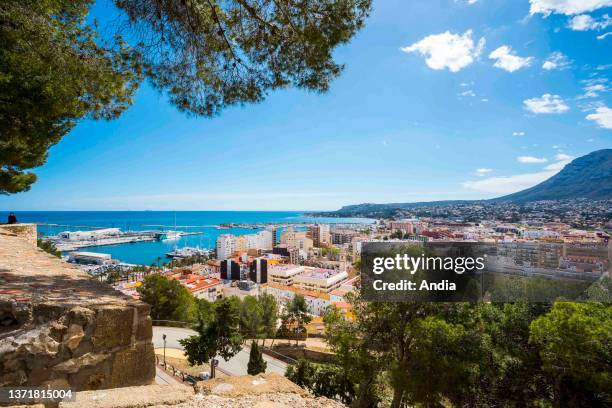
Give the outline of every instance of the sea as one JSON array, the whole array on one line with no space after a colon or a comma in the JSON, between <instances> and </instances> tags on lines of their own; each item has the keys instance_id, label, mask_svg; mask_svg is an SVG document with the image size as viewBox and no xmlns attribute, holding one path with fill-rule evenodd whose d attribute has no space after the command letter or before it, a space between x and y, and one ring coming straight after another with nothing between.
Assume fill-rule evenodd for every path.
<instances>
[{"instance_id":1,"label":"sea","mask_svg":"<svg viewBox=\"0 0 612 408\"><path fill-rule=\"evenodd\" d=\"M274 223L282 224L312 222L335 224L369 224L375 220L360 218L333 218L308 216L304 212L286 211L82 211L15 211L18 221L24 223L36 223L39 236L43 237L57 234L64 231L89 230L93 228L119 228L123 231L164 230L175 230L187 232L200 232L200 234L183 236L176 240L144 242L83 248L82 251L110 254L112 258L128 264L150 265L169 261L165 254L176 248L187 247L195 247L213 249L220 234L228 234L241 235L255 233L263 228L217 228L221 224L241 224ZM5 222L9 212L0 211L0 222Z\"/></svg>"}]
</instances>

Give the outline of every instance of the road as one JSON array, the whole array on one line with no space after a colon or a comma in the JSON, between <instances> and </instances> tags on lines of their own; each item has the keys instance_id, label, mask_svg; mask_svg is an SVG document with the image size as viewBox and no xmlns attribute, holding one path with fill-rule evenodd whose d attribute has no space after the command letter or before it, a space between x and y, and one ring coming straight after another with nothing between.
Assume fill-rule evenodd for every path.
<instances>
[{"instance_id":1,"label":"road","mask_svg":"<svg viewBox=\"0 0 612 408\"><path fill-rule=\"evenodd\" d=\"M197 333L189 329L160 326L155 326L153 329L153 342L155 348L161 348L165 345L161 335L166 334L166 348L170 348L184 350L178 341ZM219 358L219 368L224 372L230 375L234 375L238 376L247 374L247 366L249 358L249 348L245 347L235 356L228 361ZM284 376L288 364L264 354L263 357L267 364L266 373L274 372Z\"/></svg>"}]
</instances>

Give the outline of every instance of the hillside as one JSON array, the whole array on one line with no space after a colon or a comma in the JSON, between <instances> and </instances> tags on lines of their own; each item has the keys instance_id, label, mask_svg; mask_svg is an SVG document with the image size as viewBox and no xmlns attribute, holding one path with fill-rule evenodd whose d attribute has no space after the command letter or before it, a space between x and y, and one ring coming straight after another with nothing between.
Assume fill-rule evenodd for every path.
<instances>
[{"instance_id":1,"label":"hillside","mask_svg":"<svg viewBox=\"0 0 612 408\"><path fill-rule=\"evenodd\" d=\"M612 149L603 149L578 158L567 165L558 173L547 180L535 186L525 190L491 200L497 202L522 202L584 198L596 200L612 199Z\"/></svg>"},{"instance_id":2,"label":"hillside","mask_svg":"<svg viewBox=\"0 0 612 408\"><path fill-rule=\"evenodd\" d=\"M457 200L425 202L379 204L367 203L343 206L340 210L316 214L322 216L349 217L372 217L372 218L393 216L398 210L422 207L442 207L450 205L455 205L480 203L519 203L548 200L561 200L583 198L594 200L603 200L612 199L612 149L602 149L576 159L567 165L557 174L545 181L531 188L512 194L488 200Z\"/></svg>"}]
</instances>

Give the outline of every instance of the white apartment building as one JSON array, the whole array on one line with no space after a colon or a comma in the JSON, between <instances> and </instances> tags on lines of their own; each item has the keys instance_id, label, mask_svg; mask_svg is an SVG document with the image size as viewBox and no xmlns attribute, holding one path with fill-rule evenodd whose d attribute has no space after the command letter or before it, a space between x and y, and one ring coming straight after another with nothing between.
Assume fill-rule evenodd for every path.
<instances>
[{"instance_id":1,"label":"white apartment building","mask_svg":"<svg viewBox=\"0 0 612 408\"><path fill-rule=\"evenodd\" d=\"M292 285L295 277L304 272L305 268L304 266L294 265L276 265L268 268L268 281L274 283L286 286Z\"/></svg>"},{"instance_id":2,"label":"white apartment building","mask_svg":"<svg viewBox=\"0 0 612 408\"><path fill-rule=\"evenodd\" d=\"M271 250L273 247L273 233L268 230L264 230L253 234L249 234L245 236L247 240L246 245L248 249L256 249Z\"/></svg>"},{"instance_id":3,"label":"white apartment building","mask_svg":"<svg viewBox=\"0 0 612 408\"><path fill-rule=\"evenodd\" d=\"M315 295L303 294L304 298L308 307L308 312L314 315L323 316L330 305L331 304L329 295L321 293L321 294L314 296ZM273 296L279 305L284 305L291 301L298 291L297 291L287 287L282 287L274 284L265 286L265 292Z\"/></svg>"},{"instance_id":4,"label":"white apartment building","mask_svg":"<svg viewBox=\"0 0 612 408\"><path fill-rule=\"evenodd\" d=\"M316 268L306 267L304 271L293 278L293 285L296 287L304 290L328 293L336 289L342 285L342 283L348 279L348 274L344 271L338 271L330 269Z\"/></svg>"},{"instance_id":5,"label":"white apartment building","mask_svg":"<svg viewBox=\"0 0 612 408\"><path fill-rule=\"evenodd\" d=\"M216 251L218 260L225 260L231 257L236 250L236 243L235 236L230 234L223 234L218 236L216 243Z\"/></svg>"},{"instance_id":6,"label":"white apartment building","mask_svg":"<svg viewBox=\"0 0 612 408\"><path fill-rule=\"evenodd\" d=\"M239 236L228 234L223 234L218 237L216 243L217 255L217 259L222 260L228 259L236 252L242 252L251 249L256 249L271 250L273 247L273 232L266 230L255 233Z\"/></svg>"}]
</instances>

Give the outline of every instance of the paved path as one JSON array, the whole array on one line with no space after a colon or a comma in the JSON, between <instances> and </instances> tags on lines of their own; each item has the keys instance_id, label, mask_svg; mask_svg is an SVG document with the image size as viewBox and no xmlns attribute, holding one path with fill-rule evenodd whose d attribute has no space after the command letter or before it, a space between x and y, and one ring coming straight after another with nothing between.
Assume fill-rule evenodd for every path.
<instances>
[{"instance_id":1,"label":"paved path","mask_svg":"<svg viewBox=\"0 0 612 408\"><path fill-rule=\"evenodd\" d=\"M161 348L165 345L161 336L166 333L166 348L170 348L184 350L178 340L191 336L197 333L189 329L160 326L155 326L153 329L153 341L155 348ZM244 347L239 353L228 361L219 358L219 369L224 372L230 375L246 375L250 348ZM288 364L264 354L263 357L267 364L266 373L274 372L284 376Z\"/></svg>"},{"instance_id":2,"label":"paved path","mask_svg":"<svg viewBox=\"0 0 612 408\"><path fill-rule=\"evenodd\" d=\"M163 371L160 367L156 366L156 375L155 380L156 384L162 385L166 385L183 384L182 382L167 373Z\"/></svg>"}]
</instances>

